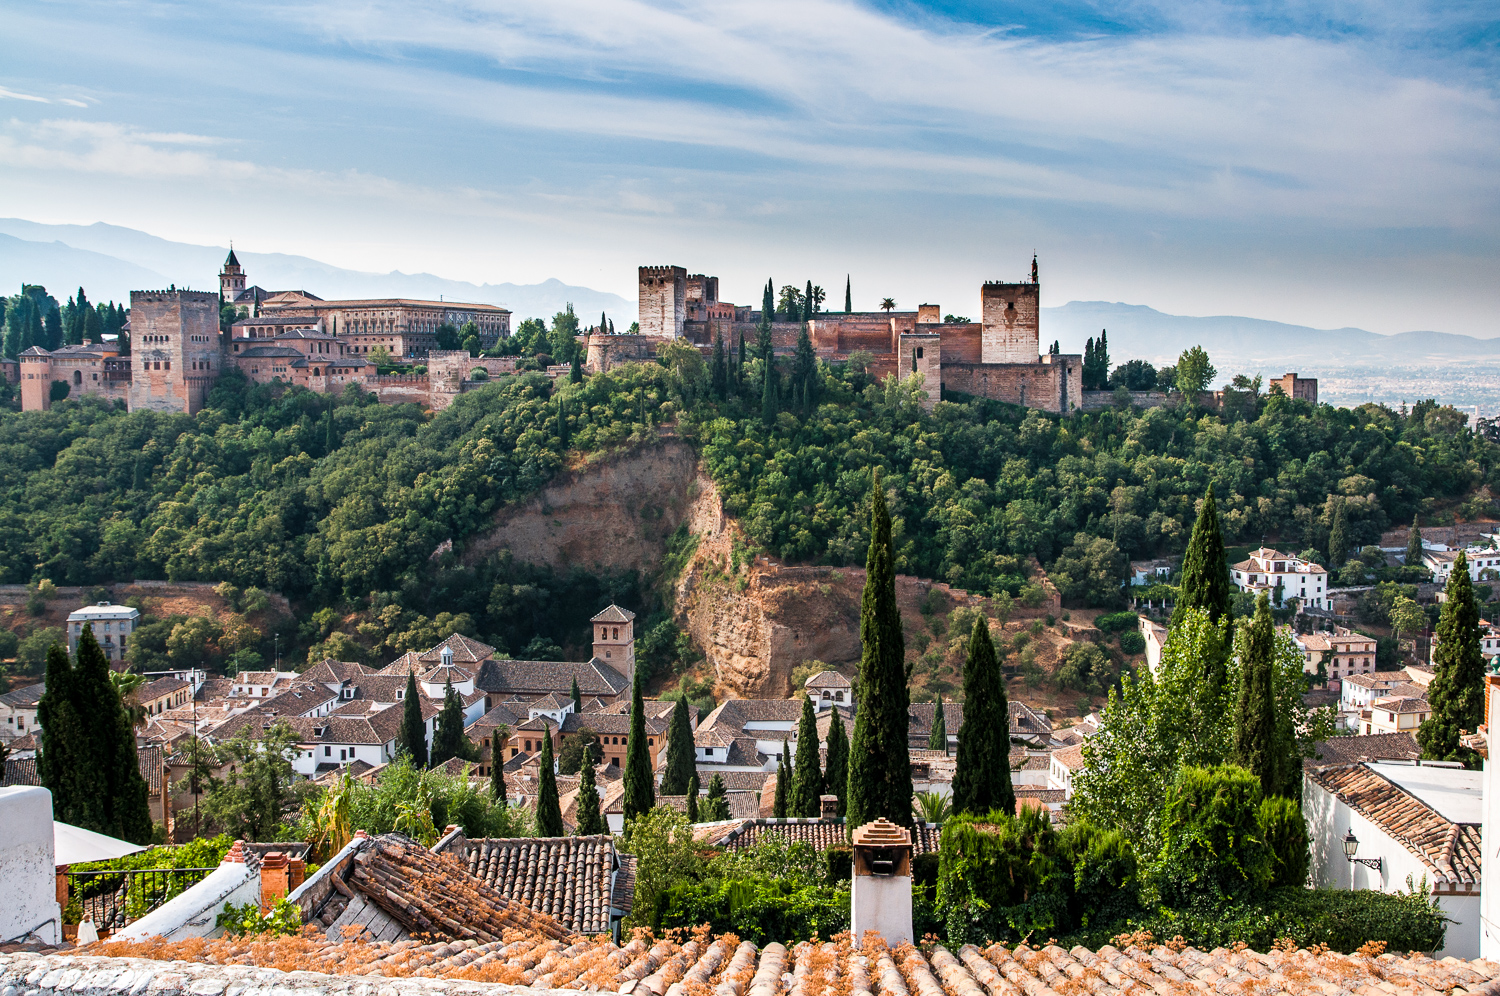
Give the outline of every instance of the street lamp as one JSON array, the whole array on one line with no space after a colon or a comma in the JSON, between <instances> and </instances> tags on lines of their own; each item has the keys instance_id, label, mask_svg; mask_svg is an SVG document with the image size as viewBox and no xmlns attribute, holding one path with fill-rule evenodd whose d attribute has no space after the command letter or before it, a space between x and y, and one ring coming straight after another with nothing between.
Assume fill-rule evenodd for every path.
<instances>
[{"instance_id":1,"label":"street lamp","mask_svg":"<svg viewBox=\"0 0 1500 996\"><path fill-rule=\"evenodd\" d=\"M1347 860L1351 863L1359 863L1374 870L1379 874L1382 864L1382 859L1378 857L1374 858L1360 858L1355 856L1360 842L1350 828L1342 839L1342 847ZM1353 887L1353 881L1351 875L1351 891Z\"/></svg>"}]
</instances>

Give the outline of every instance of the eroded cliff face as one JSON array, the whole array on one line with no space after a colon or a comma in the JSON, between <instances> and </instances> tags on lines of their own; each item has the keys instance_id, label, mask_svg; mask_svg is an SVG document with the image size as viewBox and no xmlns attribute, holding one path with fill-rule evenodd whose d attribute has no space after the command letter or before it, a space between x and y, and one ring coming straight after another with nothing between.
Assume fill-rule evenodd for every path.
<instances>
[{"instance_id":1,"label":"eroded cliff face","mask_svg":"<svg viewBox=\"0 0 1500 996\"><path fill-rule=\"evenodd\" d=\"M659 568L667 537L681 525L696 497L697 459L693 449L681 440L669 439L650 446L639 447L559 475L530 500L497 512L493 529L470 540L461 556L470 565L494 550L509 549L517 561L564 568L576 565L588 570L643 570L651 573Z\"/></svg>"}]
</instances>

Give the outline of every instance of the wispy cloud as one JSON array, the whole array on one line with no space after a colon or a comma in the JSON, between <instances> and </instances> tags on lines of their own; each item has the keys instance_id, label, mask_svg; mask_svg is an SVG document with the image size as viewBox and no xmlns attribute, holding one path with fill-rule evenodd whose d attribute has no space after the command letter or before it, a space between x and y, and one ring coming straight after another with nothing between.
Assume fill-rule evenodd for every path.
<instances>
[{"instance_id":1,"label":"wispy cloud","mask_svg":"<svg viewBox=\"0 0 1500 996\"><path fill-rule=\"evenodd\" d=\"M23 93L0 87L0 99L11 99L41 103L50 103L51 101L46 98L36 95Z\"/></svg>"}]
</instances>

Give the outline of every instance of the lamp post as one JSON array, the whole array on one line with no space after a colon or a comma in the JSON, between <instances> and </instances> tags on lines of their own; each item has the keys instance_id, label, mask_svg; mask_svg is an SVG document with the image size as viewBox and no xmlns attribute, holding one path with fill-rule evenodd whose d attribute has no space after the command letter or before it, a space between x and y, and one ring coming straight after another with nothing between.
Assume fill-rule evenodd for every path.
<instances>
[{"instance_id":1,"label":"lamp post","mask_svg":"<svg viewBox=\"0 0 1500 996\"><path fill-rule=\"evenodd\" d=\"M1356 857L1359 841L1350 828L1343 837L1341 843L1347 862L1361 864L1374 870L1379 873L1382 866L1382 859L1378 857L1374 858L1362 858ZM1353 873L1351 868L1351 891L1354 891Z\"/></svg>"}]
</instances>

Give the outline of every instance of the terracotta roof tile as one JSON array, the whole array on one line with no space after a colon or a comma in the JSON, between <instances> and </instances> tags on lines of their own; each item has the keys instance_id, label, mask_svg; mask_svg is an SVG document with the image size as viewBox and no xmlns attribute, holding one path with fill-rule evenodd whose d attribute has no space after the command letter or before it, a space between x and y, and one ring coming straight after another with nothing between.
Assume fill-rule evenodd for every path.
<instances>
[{"instance_id":1,"label":"terracotta roof tile","mask_svg":"<svg viewBox=\"0 0 1500 996\"><path fill-rule=\"evenodd\" d=\"M551 915L569 929L589 935L609 930L613 880L618 857L612 837L605 835L586 837L491 839L466 840L452 852L467 864L469 872L505 897L522 903L531 909Z\"/></svg>"}]
</instances>

